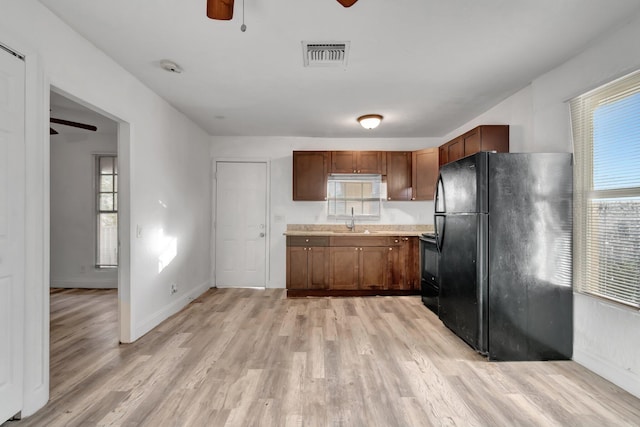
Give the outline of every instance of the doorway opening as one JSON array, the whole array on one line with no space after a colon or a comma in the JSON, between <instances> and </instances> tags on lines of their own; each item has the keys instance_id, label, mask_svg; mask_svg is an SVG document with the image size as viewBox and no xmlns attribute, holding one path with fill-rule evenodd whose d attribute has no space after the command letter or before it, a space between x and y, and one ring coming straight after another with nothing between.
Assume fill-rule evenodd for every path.
<instances>
[{"instance_id":1,"label":"doorway opening","mask_svg":"<svg viewBox=\"0 0 640 427\"><path fill-rule=\"evenodd\" d=\"M92 298L113 299L104 307L116 307L111 314L115 321L114 342L131 342L131 328L128 250L129 244L128 179L129 125L89 104L52 86L50 93L49 186L49 215L50 233L49 280L53 308L54 295L72 295L71 289L84 290L85 298ZM76 291L76 295L83 295L83 291Z\"/></svg>"}]
</instances>

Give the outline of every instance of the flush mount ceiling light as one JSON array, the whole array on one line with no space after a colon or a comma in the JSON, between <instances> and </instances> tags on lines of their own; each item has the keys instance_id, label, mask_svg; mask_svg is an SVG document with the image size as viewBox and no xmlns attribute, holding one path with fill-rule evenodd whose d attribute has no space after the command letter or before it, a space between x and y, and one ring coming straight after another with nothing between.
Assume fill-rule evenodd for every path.
<instances>
[{"instance_id":1,"label":"flush mount ceiling light","mask_svg":"<svg viewBox=\"0 0 640 427\"><path fill-rule=\"evenodd\" d=\"M356 120L360 123L363 128L368 129L373 129L377 127L378 127L383 118L383 116L378 114L367 114L369 115L364 115L360 117Z\"/></svg>"}]
</instances>

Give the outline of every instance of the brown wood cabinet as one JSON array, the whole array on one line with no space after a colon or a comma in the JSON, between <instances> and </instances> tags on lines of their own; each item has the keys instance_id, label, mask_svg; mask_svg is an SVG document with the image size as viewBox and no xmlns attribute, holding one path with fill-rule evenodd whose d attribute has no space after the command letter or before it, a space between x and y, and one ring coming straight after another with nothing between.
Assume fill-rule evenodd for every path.
<instances>
[{"instance_id":1,"label":"brown wood cabinet","mask_svg":"<svg viewBox=\"0 0 640 427\"><path fill-rule=\"evenodd\" d=\"M384 174L383 165L384 165L383 156L384 153L379 151L333 151L331 154L331 173L351 173L374 174Z\"/></svg>"},{"instance_id":2,"label":"brown wood cabinet","mask_svg":"<svg viewBox=\"0 0 640 427\"><path fill-rule=\"evenodd\" d=\"M289 236L287 239L287 289L327 289L329 284L329 258L328 237L309 237Z\"/></svg>"},{"instance_id":3,"label":"brown wood cabinet","mask_svg":"<svg viewBox=\"0 0 640 427\"><path fill-rule=\"evenodd\" d=\"M430 148L412 152L412 196L411 200L433 200L438 177L439 161L439 148Z\"/></svg>"},{"instance_id":4,"label":"brown wood cabinet","mask_svg":"<svg viewBox=\"0 0 640 427\"><path fill-rule=\"evenodd\" d=\"M386 289L388 276L389 252L390 237L376 236L341 236L330 238L330 284L329 288L339 290Z\"/></svg>"},{"instance_id":5,"label":"brown wood cabinet","mask_svg":"<svg viewBox=\"0 0 640 427\"><path fill-rule=\"evenodd\" d=\"M439 166L441 166L449 162L448 157L448 144L444 144L439 147Z\"/></svg>"},{"instance_id":6,"label":"brown wood cabinet","mask_svg":"<svg viewBox=\"0 0 640 427\"><path fill-rule=\"evenodd\" d=\"M384 152L376 151L293 151L293 201L327 201L327 181L329 173L357 173L382 174L387 184L387 201L429 200L433 198L434 189L439 167L438 158L442 161L443 157L443 152L447 152L444 146L440 148L439 157L436 147L413 152L395 151Z\"/></svg>"},{"instance_id":7,"label":"brown wood cabinet","mask_svg":"<svg viewBox=\"0 0 640 427\"><path fill-rule=\"evenodd\" d=\"M287 282L288 296L374 295L409 294L419 293L419 258L417 237L402 237L353 235L349 236L316 237L306 236L287 236ZM317 243L314 239L328 239L328 247L308 246L312 243Z\"/></svg>"},{"instance_id":8,"label":"brown wood cabinet","mask_svg":"<svg viewBox=\"0 0 640 427\"><path fill-rule=\"evenodd\" d=\"M327 179L329 172L330 152L322 151L293 151L293 201L323 201L327 199Z\"/></svg>"},{"instance_id":9,"label":"brown wood cabinet","mask_svg":"<svg viewBox=\"0 0 640 427\"><path fill-rule=\"evenodd\" d=\"M330 289L335 290L344 290L359 289L361 270L361 254L360 247L332 247L329 249L330 257Z\"/></svg>"},{"instance_id":10,"label":"brown wood cabinet","mask_svg":"<svg viewBox=\"0 0 640 427\"><path fill-rule=\"evenodd\" d=\"M409 289L419 291L421 284L420 256L419 247L419 237L404 237L406 252L406 281L405 286Z\"/></svg>"},{"instance_id":11,"label":"brown wood cabinet","mask_svg":"<svg viewBox=\"0 0 640 427\"><path fill-rule=\"evenodd\" d=\"M439 147L439 165L441 166L445 164L476 153L482 151L509 152L509 125L483 125L475 128L444 144Z\"/></svg>"},{"instance_id":12,"label":"brown wood cabinet","mask_svg":"<svg viewBox=\"0 0 640 427\"><path fill-rule=\"evenodd\" d=\"M412 162L412 152L390 151L386 153L386 160L387 174L386 178L387 184L387 201L398 201L411 200L412 196Z\"/></svg>"}]
</instances>

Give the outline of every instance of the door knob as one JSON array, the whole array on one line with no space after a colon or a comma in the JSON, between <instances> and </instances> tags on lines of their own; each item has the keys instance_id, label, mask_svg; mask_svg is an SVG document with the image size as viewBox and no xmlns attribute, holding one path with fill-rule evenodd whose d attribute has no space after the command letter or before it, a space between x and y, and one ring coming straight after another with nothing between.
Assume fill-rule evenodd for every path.
<instances>
[{"instance_id":1,"label":"door knob","mask_svg":"<svg viewBox=\"0 0 640 427\"><path fill-rule=\"evenodd\" d=\"M260 237L265 237L265 233L263 232L261 232L260 235Z\"/></svg>"}]
</instances>

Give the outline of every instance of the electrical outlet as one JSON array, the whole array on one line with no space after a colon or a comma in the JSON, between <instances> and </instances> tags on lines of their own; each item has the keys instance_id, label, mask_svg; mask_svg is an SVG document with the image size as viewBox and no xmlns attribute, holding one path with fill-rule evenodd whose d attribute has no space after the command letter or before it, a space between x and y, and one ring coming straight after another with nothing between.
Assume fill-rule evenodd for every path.
<instances>
[{"instance_id":1,"label":"electrical outlet","mask_svg":"<svg viewBox=\"0 0 640 427\"><path fill-rule=\"evenodd\" d=\"M177 293L178 289L176 284L175 283L170 285L170 295Z\"/></svg>"}]
</instances>

